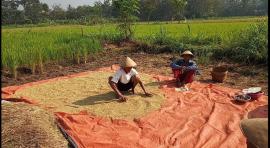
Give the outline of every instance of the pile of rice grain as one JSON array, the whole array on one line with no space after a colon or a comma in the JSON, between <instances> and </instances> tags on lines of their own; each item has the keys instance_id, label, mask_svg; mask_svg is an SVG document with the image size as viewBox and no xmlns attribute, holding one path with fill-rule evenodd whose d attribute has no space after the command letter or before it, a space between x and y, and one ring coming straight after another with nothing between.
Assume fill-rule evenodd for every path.
<instances>
[{"instance_id":1,"label":"pile of rice grain","mask_svg":"<svg viewBox=\"0 0 270 148\"><path fill-rule=\"evenodd\" d=\"M164 95L160 92L159 88L159 84L150 76L145 74L140 74L140 76L145 85L147 90L155 95L149 98L145 97L142 90L138 84L135 90L136 94L134 95L127 93L128 101L124 103L120 103L116 101L115 95L112 91L108 83L108 77L114 73L106 72L90 72L89 75L60 80L61 81L50 82L34 86L29 87L25 89L20 90L15 93L14 97L25 96L34 99L38 100L43 106L48 106L54 111L58 111L70 113L77 113L85 110L95 115L115 118L126 119L131 119L141 117L150 112L158 109L164 100Z\"/></svg>"},{"instance_id":2,"label":"pile of rice grain","mask_svg":"<svg viewBox=\"0 0 270 148\"><path fill-rule=\"evenodd\" d=\"M8 148L19 148L39 147L64 148L68 147L68 143L61 133L54 121L52 115L43 110L38 107L22 103L2 103L2 129L1 133L2 135L1 146Z\"/></svg>"}]
</instances>

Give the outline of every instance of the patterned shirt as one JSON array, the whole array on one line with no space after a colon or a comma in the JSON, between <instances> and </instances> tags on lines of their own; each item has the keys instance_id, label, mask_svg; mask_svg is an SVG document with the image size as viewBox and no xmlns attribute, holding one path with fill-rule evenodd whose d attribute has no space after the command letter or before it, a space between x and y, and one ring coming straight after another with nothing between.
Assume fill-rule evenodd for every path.
<instances>
[{"instance_id":1,"label":"patterned shirt","mask_svg":"<svg viewBox=\"0 0 270 148\"><path fill-rule=\"evenodd\" d=\"M184 59L180 59L178 60L177 60L171 63L170 66L173 68L178 68L182 66L184 66L187 68L185 69L192 70L196 70L196 73L199 74L200 74L200 73L197 66L195 61L191 60L190 60L187 62L184 61Z\"/></svg>"}]
</instances>

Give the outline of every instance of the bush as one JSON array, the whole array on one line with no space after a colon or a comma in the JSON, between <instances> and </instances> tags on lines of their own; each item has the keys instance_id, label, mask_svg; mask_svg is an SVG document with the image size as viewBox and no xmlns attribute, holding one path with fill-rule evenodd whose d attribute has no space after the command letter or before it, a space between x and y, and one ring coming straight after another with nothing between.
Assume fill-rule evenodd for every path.
<instances>
[{"instance_id":1,"label":"bush","mask_svg":"<svg viewBox=\"0 0 270 148\"><path fill-rule=\"evenodd\" d=\"M160 27L160 28L159 32L154 35L152 39L153 44L162 45L167 45L171 43L173 39L168 36L168 32L167 31L164 27Z\"/></svg>"},{"instance_id":2,"label":"bush","mask_svg":"<svg viewBox=\"0 0 270 148\"><path fill-rule=\"evenodd\" d=\"M268 28L267 23L269 22L259 22L261 23L251 25L247 28L233 34L233 36L230 41L228 45L224 45L224 48L220 50L216 50L213 56L217 59L219 59L223 57L233 60L237 62L251 64L267 64L268 56Z\"/></svg>"}]
</instances>

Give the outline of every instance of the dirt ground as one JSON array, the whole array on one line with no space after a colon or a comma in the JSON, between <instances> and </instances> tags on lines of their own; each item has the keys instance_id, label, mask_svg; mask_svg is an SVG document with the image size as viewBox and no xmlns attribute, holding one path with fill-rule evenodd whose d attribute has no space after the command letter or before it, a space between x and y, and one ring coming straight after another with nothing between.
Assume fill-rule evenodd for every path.
<instances>
[{"instance_id":1,"label":"dirt ground","mask_svg":"<svg viewBox=\"0 0 270 148\"><path fill-rule=\"evenodd\" d=\"M31 74L29 69L23 68L19 70L18 80L15 80L7 70L2 70L2 87L25 84L25 83L58 77L91 70L115 64L118 64L126 56L131 57L138 65L138 71L143 73L173 76L169 66L171 59L174 55L169 53L155 54L149 54L137 50L133 44L119 46L108 44L103 52L90 56L87 63L78 64L74 64L71 62L63 62L59 64L50 63L45 65L45 71L41 74ZM10 147L39 147L46 146L53 143L58 147L67 147L67 143L61 135L59 131L55 129L55 125L53 120L47 120L48 115L45 113L40 117L35 116L35 111L30 105L17 105L6 107L4 106L2 122L3 127L2 130L2 146ZM264 92L268 94L268 66L249 66L226 62L225 64L229 66L229 71L228 76L224 83L217 83L217 85L227 86L228 87L242 89L257 86L262 87ZM204 65L200 63L197 63L200 69L201 75L197 76L196 80L206 83L216 83L211 80L211 75L210 73L212 68L218 64L214 62L209 65ZM48 126L52 130L47 131L43 128L39 126ZM22 125L14 124L14 119L16 119ZM58 135L53 138L48 138L48 135ZM38 120L32 120L36 117Z\"/></svg>"}]
</instances>

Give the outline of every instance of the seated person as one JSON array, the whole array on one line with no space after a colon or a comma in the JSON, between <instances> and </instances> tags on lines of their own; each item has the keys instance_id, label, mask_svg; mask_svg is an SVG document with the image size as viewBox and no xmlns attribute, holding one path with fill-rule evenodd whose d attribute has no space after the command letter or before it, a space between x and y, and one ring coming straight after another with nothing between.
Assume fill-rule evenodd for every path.
<instances>
[{"instance_id":1,"label":"seated person","mask_svg":"<svg viewBox=\"0 0 270 148\"><path fill-rule=\"evenodd\" d=\"M150 97L153 95L147 92L146 91L143 84L138 75L138 73L134 68L137 64L131 59L128 57L127 57L125 62L121 67L114 75L114 76L109 77L108 82L109 84L116 94L118 99L121 101L127 101L127 98L120 92L123 91L128 91L131 89L133 94L135 93L134 90L137 84L139 83L144 92L146 96Z\"/></svg>"},{"instance_id":2,"label":"seated person","mask_svg":"<svg viewBox=\"0 0 270 148\"><path fill-rule=\"evenodd\" d=\"M195 61L191 60L194 56L190 51L186 51L182 53L181 56L184 59L180 59L176 61L175 61L169 65L173 68L171 69L176 69L181 71L177 77L176 75L177 83L177 87L182 87L186 85L184 84L191 83L193 80L195 75L198 71L197 65L196 65Z\"/></svg>"}]
</instances>

